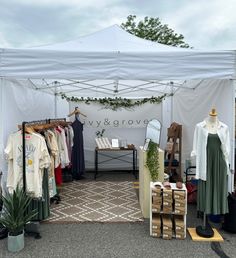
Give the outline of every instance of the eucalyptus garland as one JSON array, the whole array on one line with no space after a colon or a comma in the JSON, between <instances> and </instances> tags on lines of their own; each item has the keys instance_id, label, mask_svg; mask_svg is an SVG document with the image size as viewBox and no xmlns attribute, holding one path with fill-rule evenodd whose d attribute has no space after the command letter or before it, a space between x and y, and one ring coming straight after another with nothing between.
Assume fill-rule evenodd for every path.
<instances>
[{"instance_id":1,"label":"eucalyptus garland","mask_svg":"<svg viewBox=\"0 0 236 258\"><path fill-rule=\"evenodd\" d=\"M138 100L133 100L125 98L117 97L113 98L107 97L109 98L84 98L82 97L80 98L72 96L72 97L67 96L65 93L60 93L61 98L71 102L83 102L86 104L96 103L102 105L107 109L111 109L115 111L121 108L130 109L131 109L137 106L140 106L146 103L157 104L161 103L164 98L168 96L170 96L170 94L164 94L161 96L155 97L145 98Z\"/></svg>"},{"instance_id":2,"label":"eucalyptus garland","mask_svg":"<svg viewBox=\"0 0 236 258\"><path fill-rule=\"evenodd\" d=\"M146 166L148 167L152 181L154 182L158 181L159 170L160 168L159 161L159 157L158 144L150 140L148 147L147 153Z\"/></svg>"}]
</instances>

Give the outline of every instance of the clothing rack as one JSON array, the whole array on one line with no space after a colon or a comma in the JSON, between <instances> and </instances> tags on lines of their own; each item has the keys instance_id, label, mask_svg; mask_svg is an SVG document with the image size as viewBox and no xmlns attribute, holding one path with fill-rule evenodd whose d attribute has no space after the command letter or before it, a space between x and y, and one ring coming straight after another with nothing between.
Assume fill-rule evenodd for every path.
<instances>
[{"instance_id":1,"label":"clothing rack","mask_svg":"<svg viewBox=\"0 0 236 258\"><path fill-rule=\"evenodd\" d=\"M25 141L26 125L28 125L41 124L46 122L46 120L37 120L39 121L23 122L22 123L22 155L23 161L22 166L23 172L23 189L25 193L26 191L26 163L25 159L26 157L26 153L25 149L26 145ZM26 233L35 237L35 239L40 239L41 237L40 233L39 232L39 223L33 223L31 222L25 226L25 229Z\"/></svg>"},{"instance_id":2,"label":"clothing rack","mask_svg":"<svg viewBox=\"0 0 236 258\"><path fill-rule=\"evenodd\" d=\"M66 122L66 118L58 118L54 119L49 119L47 120L49 124L52 122L62 122L60 121L65 122Z\"/></svg>"},{"instance_id":3,"label":"clothing rack","mask_svg":"<svg viewBox=\"0 0 236 258\"><path fill-rule=\"evenodd\" d=\"M49 124L53 122L58 122L63 121L61 122L66 122L66 118L59 118L55 119L50 119L38 120L27 122L23 121L21 126L22 132L22 157L23 161L22 165L23 179L23 189L25 193L26 191L26 160L25 162L26 154L26 150L25 152L26 146L25 137L26 131L26 127L29 126L38 125ZM41 237L41 236L39 232L39 222L32 222L28 224L27 224L25 228L25 230L28 234L33 236L37 239L40 239Z\"/></svg>"},{"instance_id":4,"label":"clothing rack","mask_svg":"<svg viewBox=\"0 0 236 258\"><path fill-rule=\"evenodd\" d=\"M22 145L23 151L22 155L23 161L23 188L26 193L26 171L25 152L25 138L26 128L27 124L29 126L36 125L49 124L53 122L58 122L62 121L65 122L66 120L66 118L58 118L56 119L50 119L38 120L27 122L22 122L22 127L21 125L22 131Z\"/></svg>"},{"instance_id":5,"label":"clothing rack","mask_svg":"<svg viewBox=\"0 0 236 258\"><path fill-rule=\"evenodd\" d=\"M26 154L25 149L25 139L26 125L32 125L30 126L37 124L42 124L47 123L47 120L35 120L37 121L26 122L22 122L22 152L23 164L22 162L23 168L23 189L25 193L26 191L26 169L25 154Z\"/></svg>"},{"instance_id":6,"label":"clothing rack","mask_svg":"<svg viewBox=\"0 0 236 258\"><path fill-rule=\"evenodd\" d=\"M56 194L56 195L50 198L50 203L56 202L54 203L58 204L59 204L59 203L61 200L59 193ZM66 118L58 118L54 119L48 119L48 123L50 124L53 123L62 122L66 122Z\"/></svg>"}]
</instances>

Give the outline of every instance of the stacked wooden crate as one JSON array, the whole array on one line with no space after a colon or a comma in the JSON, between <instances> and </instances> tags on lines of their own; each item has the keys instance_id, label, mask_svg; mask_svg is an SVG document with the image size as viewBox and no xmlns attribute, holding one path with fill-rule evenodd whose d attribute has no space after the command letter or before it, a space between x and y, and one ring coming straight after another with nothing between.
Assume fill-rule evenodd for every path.
<instances>
[{"instance_id":1,"label":"stacked wooden crate","mask_svg":"<svg viewBox=\"0 0 236 258\"><path fill-rule=\"evenodd\" d=\"M186 225L187 203L187 192L186 188L184 184L182 189L178 189L175 183L171 183L169 188L164 188L161 182L150 182L150 198L151 202L150 207L151 207L150 216L150 235L154 237L161 237L164 239L170 239L174 238L179 239L186 239Z\"/></svg>"}]
</instances>

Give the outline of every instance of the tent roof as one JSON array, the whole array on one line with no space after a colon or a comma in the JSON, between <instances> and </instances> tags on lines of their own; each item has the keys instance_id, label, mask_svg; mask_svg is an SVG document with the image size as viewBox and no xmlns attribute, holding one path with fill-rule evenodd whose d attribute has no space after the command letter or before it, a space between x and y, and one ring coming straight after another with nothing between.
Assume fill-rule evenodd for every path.
<instances>
[{"instance_id":1,"label":"tent roof","mask_svg":"<svg viewBox=\"0 0 236 258\"><path fill-rule=\"evenodd\" d=\"M52 50L69 51L94 52L145 52L168 51L185 51L186 49L174 47L162 44L157 43L152 41L143 39L133 35L127 32L117 25L113 25L104 29L88 35L79 38L75 40L72 40L59 43L41 46L32 49Z\"/></svg>"},{"instance_id":2,"label":"tent roof","mask_svg":"<svg viewBox=\"0 0 236 258\"><path fill-rule=\"evenodd\" d=\"M175 84L176 88L183 87L183 81L190 79L228 79L235 78L235 50L207 51L180 48L165 45L136 37L125 31L116 25L114 25L94 33L77 39L72 41L24 49L0 49L0 77L14 79L29 79L33 88L56 92L68 92L72 95L101 97L108 96L137 97L143 97L153 95L159 95L168 90L173 92L173 84L169 81L180 81ZM53 83L56 81L60 83Z\"/></svg>"}]
</instances>

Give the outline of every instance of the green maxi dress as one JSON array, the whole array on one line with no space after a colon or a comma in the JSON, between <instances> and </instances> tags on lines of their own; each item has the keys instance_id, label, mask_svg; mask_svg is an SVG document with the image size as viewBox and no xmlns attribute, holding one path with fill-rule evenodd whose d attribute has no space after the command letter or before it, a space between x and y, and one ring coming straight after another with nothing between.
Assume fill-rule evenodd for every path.
<instances>
[{"instance_id":1,"label":"green maxi dress","mask_svg":"<svg viewBox=\"0 0 236 258\"><path fill-rule=\"evenodd\" d=\"M198 182L197 206L197 210L204 212L207 214L212 214L216 215L220 214L224 214L228 212L228 206L227 197L228 193L227 186L227 165L225 161L223 153L221 149L221 142L219 138L218 134L210 134L209 132L207 143L207 172L206 181L200 180Z\"/></svg>"},{"instance_id":2,"label":"green maxi dress","mask_svg":"<svg viewBox=\"0 0 236 258\"><path fill-rule=\"evenodd\" d=\"M32 210L36 209L38 213L35 217L32 218L33 221L40 221L44 220L48 218L50 214L50 201L49 197L48 180L48 173L47 169L44 169L42 186L43 196L43 198L41 199L32 199L28 209L28 211L32 211Z\"/></svg>"}]
</instances>

